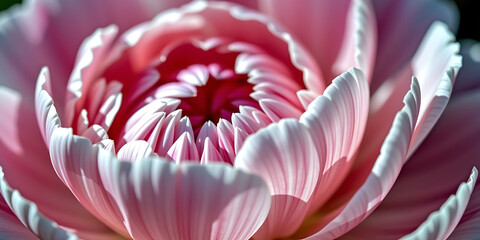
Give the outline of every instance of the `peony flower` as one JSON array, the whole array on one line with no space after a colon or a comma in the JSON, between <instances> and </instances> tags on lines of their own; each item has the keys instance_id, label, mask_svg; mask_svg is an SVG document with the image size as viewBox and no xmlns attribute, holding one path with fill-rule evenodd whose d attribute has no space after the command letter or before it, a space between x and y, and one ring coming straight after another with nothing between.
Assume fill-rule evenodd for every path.
<instances>
[{"instance_id":1,"label":"peony flower","mask_svg":"<svg viewBox=\"0 0 480 240\"><path fill-rule=\"evenodd\" d=\"M458 44L450 30L456 23L452 7L436 1L304 1L247 1L238 3L210 1L102 1L32 0L4 15L0 24L1 127L0 138L0 188L4 201L0 206L0 237L10 239L129 239L333 239L341 237L348 239L437 239L478 237L479 199L475 187L479 151L474 143L479 141L477 73L478 44L465 45L466 67L451 103L447 106L461 62ZM404 19L407 13L414 14L412 18Z\"/></svg>"}]
</instances>

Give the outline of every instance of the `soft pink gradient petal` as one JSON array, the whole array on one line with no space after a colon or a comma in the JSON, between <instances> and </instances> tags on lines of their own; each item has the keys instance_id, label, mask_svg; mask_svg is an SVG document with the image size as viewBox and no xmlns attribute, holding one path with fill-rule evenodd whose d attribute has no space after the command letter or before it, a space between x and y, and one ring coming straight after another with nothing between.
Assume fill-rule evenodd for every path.
<instances>
[{"instance_id":1,"label":"soft pink gradient petal","mask_svg":"<svg viewBox=\"0 0 480 240\"><path fill-rule=\"evenodd\" d=\"M50 239L54 240L71 239L78 239L78 236L59 227L58 224L45 217L42 213L39 212L37 206L23 197L18 190L14 190L9 186L4 177L3 169L0 166L0 182L1 202L6 201L7 206L2 205L2 214L5 212L4 207L10 208L13 212L23 224L23 227L27 227L31 232L41 239ZM14 236L8 236L17 239L24 238L28 236L35 238L22 230L16 221L8 222L3 222L3 215L0 221L3 226L1 227L7 226L12 227L10 234ZM7 215L7 219L12 217ZM3 230L0 234L4 234Z\"/></svg>"},{"instance_id":2,"label":"soft pink gradient petal","mask_svg":"<svg viewBox=\"0 0 480 240\"><path fill-rule=\"evenodd\" d=\"M70 76L67 86L67 90L65 102L65 114L62 118L65 126L74 126L74 114L80 111L79 107L85 106L87 95L91 87L96 87L93 85L99 76L95 75L103 70L106 59L109 52L118 33L118 29L114 24L108 27L103 29L98 29L82 43L79 49L75 66ZM96 112L92 112L89 114L96 114ZM100 90L98 86L96 90ZM62 100L57 98L55 99Z\"/></svg>"},{"instance_id":3,"label":"soft pink gradient petal","mask_svg":"<svg viewBox=\"0 0 480 240\"><path fill-rule=\"evenodd\" d=\"M100 27L105 27L111 24L116 24L121 32L139 23L150 19L163 10L184 4L187 0L176 1L172 0L164 1L148 0L134 1L122 1L120 5L117 0L107 0L99 2L95 0L75 1L69 0L65 1L55 0L27 0L20 6L1 13L0 18L0 83L25 95L25 101L33 104L34 80L41 68L46 65L51 68L53 76L55 88L52 95L54 99L65 99L65 89L68 77L73 67L77 51L82 41L96 29ZM63 109L63 103L57 103L59 109ZM129 17L124 17L127 12Z\"/></svg>"},{"instance_id":4,"label":"soft pink gradient petal","mask_svg":"<svg viewBox=\"0 0 480 240\"><path fill-rule=\"evenodd\" d=\"M240 171L224 164L217 164L201 165L193 163L187 163L177 164L157 158L140 160L132 163L118 161L111 155L99 164L103 183L108 192L113 196L120 208L126 226L131 236L136 239L238 239L249 239L261 225L267 216L270 205L270 194L266 185L260 177Z\"/></svg>"},{"instance_id":5,"label":"soft pink gradient petal","mask_svg":"<svg viewBox=\"0 0 480 240\"><path fill-rule=\"evenodd\" d=\"M480 166L480 148L475 143L480 142L480 127L478 123L480 119L480 90L460 95L453 99L449 104L433 130L408 162L404 166L395 184L385 199L374 212L357 227L346 235L344 239L362 239L366 237L372 239L398 238L412 231L426 219L429 214L439 209L448 196L456 191L459 183L468 177L469 172L473 166ZM476 209L471 209L472 215ZM462 126L460 128L453 126Z\"/></svg>"},{"instance_id":6,"label":"soft pink gradient petal","mask_svg":"<svg viewBox=\"0 0 480 240\"><path fill-rule=\"evenodd\" d=\"M477 226L480 226L480 185L477 180L477 183L462 218L457 226L448 239L454 240L455 239L474 239L480 235L480 228Z\"/></svg>"},{"instance_id":7,"label":"soft pink gradient petal","mask_svg":"<svg viewBox=\"0 0 480 240\"><path fill-rule=\"evenodd\" d=\"M0 87L1 110L0 121L0 142L0 165L4 168L5 176L11 187L20 191L25 198L34 202L45 216L62 226L70 229L80 236L95 236L100 239L113 234L111 230L105 226L83 208L67 188L62 183L53 170L48 152L36 123L32 122L36 119L35 111L30 104L25 102L21 95L10 89Z\"/></svg>"},{"instance_id":8,"label":"soft pink gradient petal","mask_svg":"<svg viewBox=\"0 0 480 240\"><path fill-rule=\"evenodd\" d=\"M363 221L378 205L385 197L390 190L396 179L406 159L410 143L414 130L420 107L420 88L416 79L413 79L411 89L404 98L405 106L396 116L391 129L382 147L381 152L373 168L371 173L366 181L337 217L330 222L320 231L305 239L332 239L337 238L345 233Z\"/></svg>"},{"instance_id":9,"label":"soft pink gradient petal","mask_svg":"<svg viewBox=\"0 0 480 240\"><path fill-rule=\"evenodd\" d=\"M144 158L151 157L157 156L156 155L151 148L151 146L146 141L136 140L138 141L133 141L129 142L126 144L118 151L117 155L117 159L131 162L133 162Z\"/></svg>"},{"instance_id":10,"label":"soft pink gradient petal","mask_svg":"<svg viewBox=\"0 0 480 240\"><path fill-rule=\"evenodd\" d=\"M434 21L441 21L446 23L452 31L455 31L458 23L458 11L452 2L447 1L427 0L372 0L375 11L376 21L378 24L378 44L377 55L372 83L372 92L376 91L382 83L408 64L410 60L414 55L426 32Z\"/></svg>"},{"instance_id":11,"label":"soft pink gradient petal","mask_svg":"<svg viewBox=\"0 0 480 240\"><path fill-rule=\"evenodd\" d=\"M274 21L259 13L252 11L241 6L225 2L194 1L177 9L173 9L158 16L149 24L139 26L131 31L125 41L130 46L135 45L130 54L133 58L133 70L144 69L154 60L158 61L158 57L162 50L172 42L178 42L183 39L195 37L201 39L216 37L220 34L223 38L232 39L236 42L243 42L255 45L273 58L286 65L282 70L299 79L300 83L311 87L320 94L325 87L320 70L311 55L287 32ZM153 31L151 29L161 27L162 31ZM180 24L182 31L178 32L178 24ZM240 68L235 71L241 72Z\"/></svg>"},{"instance_id":12,"label":"soft pink gradient petal","mask_svg":"<svg viewBox=\"0 0 480 240\"><path fill-rule=\"evenodd\" d=\"M306 125L314 141L315 147L319 155L318 159L322 167L310 209L309 213L315 212L323 204L327 201L338 187L349 171L353 163L353 159L357 152L364 133L368 111L369 97L368 84L362 72L356 68L352 68L335 79L332 83L326 90L324 94L313 101L300 119L300 122ZM315 229L322 226L308 226Z\"/></svg>"},{"instance_id":13,"label":"soft pink gradient petal","mask_svg":"<svg viewBox=\"0 0 480 240\"><path fill-rule=\"evenodd\" d=\"M456 74L461 65L461 58L458 54L458 44L453 43L454 37L448 30L445 24L436 21L430 29L411 63L386 82L371 98L371 110L364 137L360 150L351 174L338 192L337 195L344 195L353 194L368 175L377 158L383 140L387 134L396 112L400 109L402 94L409 89L406 85L412 74L418 77L421 94L419 118L416 124L414 134L409 151L409 157L429 132L440 116L449 100Z\"/></svg>"},{"instance_id":14,"label":"soft pink gradient petal","mask_svg":"<svg viewBox=\"0 0 480 240\"><path fill-rule=\"evenodd\" d=\"M18 218L15 214L10 208L3 197L4 196L0 196L0 239L14 239L25 240L34 239L35 235L27 228L25 226Z\"/></svg>"},{"instance_id":15,"label":"soft pink gradient petal","mask_svg":"<svg viewBox=\"0 0 480 240\"><path fill-rule=\"evenodd\" d=\"M445 239L450 235L457 225L463 215L468 203L478 177L478 172L476 168L474 168L467 182L462 183L459 187L455 195L449 197L447 201L443 204L439 210L433 213L413 232L401 238L401 240L430 239Z\"/></svg>"},{"instance_id":16,"label":"soft pink gradient petal","mask_svg":"<svg viewBox=\"0 0 480 240\"><path fill-rule=\"evenodd\" d=\"M315 0L303 1L300 4L294 1L263 0L259 2L259 9L272 17L287 27L312 53L323 72L326 83L352 66L358 67L365 72L367 79L370 79L373 63L375 56L376 34L374 14L369 1L345 0L336 1L320 0Z\"/></svg>"},{"instance_id":17,"label":"soft pink gradient petal","mask_svg":"<svg viewBox=\"0 0 480 240\"><path fill-rule=\"evenodd\" d=\"M270 189L272 196L272 205L267 219L261 228L254 237L256 239L269 239L279 237L284 237L292 234L301 223L307 212L310 200L314 191L322 167L320 162L317 158L318 154L313 141L307 129L297 120L290 119L282 120L276 124L272 124L247 138L243 146L237 156L234 163L235 168L239 168L260 175L266 182Z\"/></svg>"},{"instance_id":18,"label":"soft pink gradient petal","mask_svg":"<svg viewBox=\"0 0 480 240\"><path fill-rule=\"evenodd\" d=\"M99 219L113 229L125 236L129 236L123 223L119 210L115 202L110 195L102 186L102 182L99 171L98 166L103 160L100 155L99 150L99 145L92 145L90 141L86 138L72 134L72 129L59 127L53 131L49 147L52 164L57 174L64 184L68 187L83 206Z\"/></svg>"}]
</instances>

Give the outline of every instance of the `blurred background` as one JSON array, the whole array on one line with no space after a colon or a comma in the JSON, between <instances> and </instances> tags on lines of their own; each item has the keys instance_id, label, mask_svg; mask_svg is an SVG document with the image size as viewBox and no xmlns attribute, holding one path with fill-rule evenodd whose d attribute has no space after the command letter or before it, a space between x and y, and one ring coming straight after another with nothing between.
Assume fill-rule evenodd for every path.
<instances>
[{"instance_id":1,"label":"blurred background","mask_svg":"<svg viewBox=\"0 0 480 240\"><path fill-rule=\"evenodd\" d=\"M449 0L456 3L460 11L460 15L461 15L459 31L458 30L457 37L458 39L471 38L475 39L480 42L480 1L476 0ZM22 2L22 0L0 0L0 11L7 9L13 5L18 4Z\"/></svg>"}]
</instances>

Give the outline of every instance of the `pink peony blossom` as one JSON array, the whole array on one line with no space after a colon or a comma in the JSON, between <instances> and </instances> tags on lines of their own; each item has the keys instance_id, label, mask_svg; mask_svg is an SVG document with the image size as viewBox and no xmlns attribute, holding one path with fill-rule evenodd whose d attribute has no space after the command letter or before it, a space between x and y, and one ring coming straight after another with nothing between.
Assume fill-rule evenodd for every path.
<instances>
[{"instance_id":1,"label":"pink peony blossom","mask_svg":"<svg viewBox=\"0 0 480 240\"><path fill-rule=\"evenodd\" d=\"M455 29L456 13L453 7L438 1L398 0L284 1L262 0L240 1L116 1L30 0L0 17L0 193L0 239L11 239L269 239L447 239L474 239L480 236L479 190L474 188L477 179L480 95L478 89L480 45L474 42L464 43L465 70L460 72L457 87L453 89L462 60L450 29Z\"/></svg>"}]
</instances>

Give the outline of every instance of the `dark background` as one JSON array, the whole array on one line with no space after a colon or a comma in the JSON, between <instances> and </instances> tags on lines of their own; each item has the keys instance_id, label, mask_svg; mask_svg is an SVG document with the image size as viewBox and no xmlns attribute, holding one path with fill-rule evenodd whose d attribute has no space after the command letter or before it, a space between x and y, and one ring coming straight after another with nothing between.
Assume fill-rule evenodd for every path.
<instances>
[{"instance_id":1,"label":"dark background","mask_svg":"<svg viewBox=\"0 0 480 240\"><path fill-rule=\"evenodd\" d=\"M457 36L458 39L469 38L473 38L480 42L480 1L476 0L449 0L456 3L459 8L461 17L459 30ZM6 9L12 5L20 3L23 0L0 0L0 11Z\"/></svg>"}]
</instances>

